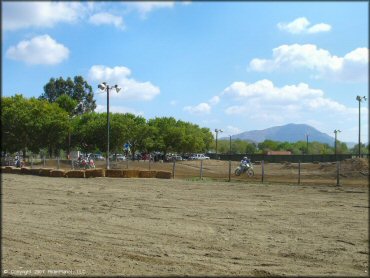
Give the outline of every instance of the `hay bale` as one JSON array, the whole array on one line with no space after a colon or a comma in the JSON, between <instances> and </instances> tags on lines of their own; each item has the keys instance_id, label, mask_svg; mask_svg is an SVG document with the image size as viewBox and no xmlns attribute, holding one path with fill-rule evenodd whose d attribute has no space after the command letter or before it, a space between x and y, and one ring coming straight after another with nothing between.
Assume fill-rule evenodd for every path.
<instances>
[{"instance_id":1,"label":"hay bale","mask_svg":"<svg viewBox=\"0 0 370 278\"><path fill-rule=\"evenodd\" d=\"M65 177L70 178L85 178L85 171L83 170L70 170L65 173Z\"/></svg>"},{"instance_id":2,"label":"hay bale","mask_svg":"<svg viewBox=\"0 0 370 278\"><path fill-rule=\"evenodd\" d=\"M156 171L140 171L139 173L139 177L142 178L155 178L157 173Z\"/></svg>"},{"instance_id":3,"label":"hay bale","mask_svg":"<svg viewBox=\"0 0 370 278\"><path fill-rule=\"evenodd\" d=\"M26 174L31 175L32 173L31 172L31 168L26 167L22 167L21 170L21 174Z\"/></svg>"},{"instance_id":4,"label":"hay bale","mask_svg":"<svg viewBox=\"0 0 370 278\"><path fill-rule=\"evenodd\" d=\"M57 169L59 170L53 170L50 172L50 176L53 177L64 177L65 175L65 170L61 169Z\"/></svg>"},{"instance_id":5,"label":"hay bale","mask_svg":"<svg viewBox=\"0 0 370 278\"><path fill-rule=\"evenodd\" d=\"M156 175L156 178L169 179L171 179L172 175L172 173L171 172L163 171L158 171Z\"/></svg>"},{"instance_id":6,"label":"hay bale","mask_svg":"<svg viewBox=\"0 0 370 278\"><path fill-rule=\"evenodd\" d=\"M50 176L50 172L54 169L50 168L41 168L39 171L39 175L42 176Z\"/></svg>"},{"instance_id":7,"label":"hay bale","mask_svg":"<svg viewBox=\"0 0 370 278\"><path fill-rule=\"evenodd\" d=\"M33 175L40 175L40 169L38 168L31 168L30 170L30 174Z\"/></svg>"},{"instance_id":8,"label":"hay bale","mask_svg":"<svg viewBox=\"0 0 370 278\"><path fill-rule=\"evenodd\" d=\"M4 166L6 167L2 167L2 172L5 173L12 173L12 170L16 167L10 166Z\"/></svg>"},{"instance_id":9,"label":"hay bale","mask_svg":"<svg viewBox=\"0 0 370 278\"><path fill-rule=\"evenodd\" d=\"M16 174L21 174L21 168L13 168L11 172L11 173Z\"/></svg>"},{"instance_id":10,"label":"hay bale","mask_svg":"<svg viewBox=\"0 0 370 278\"><path fill-rule=\"evenodd\" d=\"M4 173L11 173L9 174L13 173L13 169L15 169L15 167L13 166L5 166Z\"/></svg>"},{"instance_id":11,"label":"hay bale","mask_svg":"<svg viewBox=\"0 0 370 278\"><path fill-rule=\"evenodd\" d=\"M117 169L107 169L105 172L105 176L108 177L114 177L118 178L119 177L123 177L123 170Z\"/></svg>"},{"instance_id":12,"label":"hay bale","mask_svg":"<svg viewBox=\"0 0 370 278\"><path fill-rule=\"evenodd\" d=\"M123 170L123 177L126 178L138 178L139 176L140 171L139 170L135 170L131 169L133 170Z\"/></svg>"},{"instance_id":13,"label":"hay bale","mask_svg":"<svg viewBox=\"0 0 370 278\"><path fill-rule=\"evenodd\" d=\"M85 176L86 178L95 177L104 177L105 175L105 170L101 168L96 168L98 169L89 169L85 170Z\"/></svg>"}]
</instances>

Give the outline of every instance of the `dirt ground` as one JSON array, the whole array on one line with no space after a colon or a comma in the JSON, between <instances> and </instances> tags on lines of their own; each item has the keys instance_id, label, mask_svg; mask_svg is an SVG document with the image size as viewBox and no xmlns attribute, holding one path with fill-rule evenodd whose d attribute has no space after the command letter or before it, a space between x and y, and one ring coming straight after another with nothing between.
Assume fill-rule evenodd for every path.
<instances>
[{"instance_id":1,"label":"dirt ground","mask_svg":"<svg viewBox=\"0 0 370 278\"><path fill-rule=\"evenodd\" d=\"M368 187L339 187L323 185L294 185L227 182L204 180L179 180L104 178L77 179L57 178L10 174L2 174L2 274L54 276L83 275L93 276L114 275L147 275L151 276L168 275L241 275L250 276L303 275L368 276L369 240L368 225L369 213Z\"/></svg>"}]
</instances>

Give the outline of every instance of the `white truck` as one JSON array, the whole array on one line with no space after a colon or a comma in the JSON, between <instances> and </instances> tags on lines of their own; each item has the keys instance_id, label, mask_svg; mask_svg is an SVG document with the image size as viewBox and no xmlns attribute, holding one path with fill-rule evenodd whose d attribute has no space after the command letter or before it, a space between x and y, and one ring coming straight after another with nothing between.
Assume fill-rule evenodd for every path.
<instances>
[{"instance_id":1,"label":"white truck","mask_svg":"<svg viewBox=\"0 0 370 278\"><path fill-rule=\"evenodd\" d=\"M208 160L211 158L207 156L206 156L203 154L193 154L190 158L190 160Z\"/></svg>"}]
</instances>

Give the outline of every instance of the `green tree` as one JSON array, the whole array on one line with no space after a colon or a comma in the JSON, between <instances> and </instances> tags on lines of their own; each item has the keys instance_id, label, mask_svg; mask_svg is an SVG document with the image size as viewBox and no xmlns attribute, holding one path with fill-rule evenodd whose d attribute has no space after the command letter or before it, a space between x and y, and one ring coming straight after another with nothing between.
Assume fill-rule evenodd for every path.
<instances>
[{"instance_id":1,"label":"green tree","mask_svg":"<svg viewBox=\"0 0 370 278\"><path fill-rule=\"evenodd\" d=\"M266 140L261 143L258 144L258 148L263 152L274 151L278 150L278 142L271 140Z\"/></svg>"},{"instance_id":2,"label":"green tree","mask_svg":"<svg viewBox=\"0 0 370 278\"><path fill-rule=\"evenodd\" d=\"M361 143L361 154L369 154L369 143L367 146L363 143ZM357 155L358 155L358 148L359 144L357 144L353 146L354 147L350 149L350 153Z\"/></svg>"},{"instance_id":3,"label":"green tree","mask_svg":"<svg viewBox=\"0 0 370 278\"><path fill-rule=\"evenodd\" d=\"M88 112L92 112L96 109L96 104L94 98L94 94L91 86L84 80L82 76L75 76L73 80L69 77L65 80L61 77L57 79L51 78L48 83L44 87L44 93L38 98L47 100L52 103L57 101L60 96L66 95L80 104L73 112L75 114L82 114Z\"/></svg>"},{"instance_id":4,"label":"green tree","mask_svg":"<svg viewBox=\"0 0 370 278\"><path fill-rule=\"evenodd\" d=\"M46 101L38 100L35 98L28 99L23 97L23 95L16 95L12 97L3 97L1 103L2 113L1 117L2 121L2 137L3 149L10 152L22 150L24 155L29 150L36 152L43 148L47 148L50 155L59 149L64 139L69 127L68 114L56 104L51 104Z\"/></svg>"}]
</instances>

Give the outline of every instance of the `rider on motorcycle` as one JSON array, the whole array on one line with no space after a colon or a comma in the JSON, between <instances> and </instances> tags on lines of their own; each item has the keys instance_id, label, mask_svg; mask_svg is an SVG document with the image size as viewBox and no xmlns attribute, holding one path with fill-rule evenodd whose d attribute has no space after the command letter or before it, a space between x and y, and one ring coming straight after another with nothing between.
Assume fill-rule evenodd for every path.
<instances>
[{"instance_id":1,"label":"rider on motorcycle","mask_svg":"<svg viewBox=\"0 0 370 278\"><path fill-rule=\"evenodd\" d=\"M241 164L245 166L245 165L249 165L251 163L250 159L246 156L242 158L244 159L241 160Z\"/></svg>"},{"instance_id":2,"label":"rider on motorcycle","mask_svg":"<svg viewBox=\"0 0 370 278\"><path fill-rule=\"evenodd\" d=\"M238 176L246 172L249 177L251 177L254 175L253 166L251 160L246 156L241 160L240 164L235 171L235 175Z\"/></svg>"}]
</instances>

